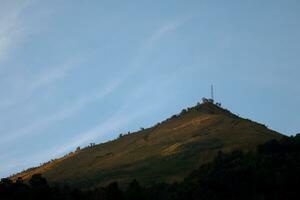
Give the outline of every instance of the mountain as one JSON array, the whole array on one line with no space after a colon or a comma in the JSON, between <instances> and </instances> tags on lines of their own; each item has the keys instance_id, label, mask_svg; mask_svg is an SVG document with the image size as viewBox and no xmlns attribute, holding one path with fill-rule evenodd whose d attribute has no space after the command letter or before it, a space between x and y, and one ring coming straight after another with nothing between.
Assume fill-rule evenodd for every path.
<instances>
[{"instance_id":1,"label":"mountain","mask_svg":"<svg viewBox=\"0 0 300 200\"><path fill-rule=\"evenodd\" d=\"M210 161L217 155L219 151L228 152L235 150L249 151L254 150L258 144L264 143L272 139L279 139L285 136L269 129L264 125L240 117L221 107L221 104L215 104L210 100L205 100L201 104L199 103L194 107L182 110L180 114L174 115L170 118L150 128L144 129L137 132L124 135L115 140L92 146L79 150L59 159L54 160L39 167L29 169L12 177L13 180L20 176L27 181L34 173L41 173L47 178L50 183L56 184L67 184L74 187L85 188L89 188L106 185L113 181L117 181L122 185L126 185L134 178L143 184L146 185L161 181L170 182L179 181L183 179L189 172Z\"/></svg>"}]
</instances>

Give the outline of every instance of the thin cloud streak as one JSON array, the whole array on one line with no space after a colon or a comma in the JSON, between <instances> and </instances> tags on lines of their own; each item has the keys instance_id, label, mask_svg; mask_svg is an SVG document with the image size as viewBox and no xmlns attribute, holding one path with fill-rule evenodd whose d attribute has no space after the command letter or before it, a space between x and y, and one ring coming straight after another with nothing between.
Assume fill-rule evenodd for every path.
<instances>
[{"instance_id":1,"label":"thin cloud streak","mask_svg":"<svg viewBox=\"0 0 300 200\"><path fill-rule=\"evenodd\" d=\"M52 84L56 84L59 79L63 79L71 70L75 69L78 65L79 61L71 60L63 64L55 67L53 67L49 70L44 71L43 73L38 76L35 80L33 80L24 86L23 85L18 88L17 94L12 97L5 99L0 102L0 109L6 108L7 109L8 107L16 105L29 99L40 89L44 87Z\"/></svg>"},{"instance_id":2,"label":"thin cloud streak","mask_svg":"<svg viewBox=\"0 0 300 200\"><path fill-rule=\"evenodd\" d=\"M163 36L176 30L177 28L185 22L181 20L178 21L172 21L166 24L165 24L155 31L145 42L143 46L143 48L152 48L154 44L158 42Z\"/></svg>"},{"instance_id":3,"label":"thin cloud streak","mask_svg":"<svg viewBox=\"0 0 300 200\"><path fill-rule=\"evenodd\" d=\"M68 107L62 110L49 115L48 116L37 121L29 126L19 129L19 130L9 134L4 138L1 139L0 143L2 143L10 141L25 136L37 134L37 131L48 127L52 124L58 121L60 121L72 116L83 109L89 104L104 97L112 92L118 87L119 83L119 81L115 81L106 86L106 87L99 92L99 91L92 93L88 95L83 95L80 97Z\"/></svg>"},{"instance_id":4,"label":"thin cloud streak","mask_svg":"<svg viewBox=\"0 0 300 200\"><path fill-rule=\"evenodd\" d=\"M32 3L32 1L28 1L24 0L25 1L20 1L12 3L9 1L3 3L4 6L0 10L1 14L0 15L0 62L8 56L12 48L17 45L17 44L24 36L24 34L25 30L24 25L21 24L23 11Z\"/></svg>"},{"instance_id":5,"label":"thin cloud streak","mask_svg":"<svg viewBox=\"0 0 300 200\"><path fill-rule=\"evenodd\" d=\"M187 17L183 19L171 21L161 26L156 30L147 38L144 40L138 52L136 57L133 60L131 66L131 68L137 68L141 66L143 61L151 52L157 43L165 36L175 31L187 21L192 17Z\"/></svg>"},{"instance_id":6,"label":"thin cloud streak","mask_svg":"<svg viewBox=\"0 0 300 200\"><path fill-rule=\"evenodd\" d=\"M28 95L29 97L32 93L41 88L44 86L48 85L55 82L59 79L61 79L67 75L71 70L75 69L78 65L77 61L73 61L73 60L67 62L61 66L53 68L49 69L51 70L46 71L33 82L32 82L27 90Z\"/></svg>"}]
</instances>

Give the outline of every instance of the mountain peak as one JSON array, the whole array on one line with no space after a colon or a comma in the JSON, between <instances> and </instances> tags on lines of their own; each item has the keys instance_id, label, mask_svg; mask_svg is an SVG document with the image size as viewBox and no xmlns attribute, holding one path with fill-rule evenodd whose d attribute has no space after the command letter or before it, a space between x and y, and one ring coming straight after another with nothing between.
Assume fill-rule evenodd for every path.
<instances>
[{"instance_id":1,"label":"mountain peak","mask_svg":"<svg viewBox=\"0 0 300 200\"><path fill-rule=\"evenodd\" d=\"M181 113L179 114L189 113L187 112L196 111L205 114L227 114L232 116L236 116L228 110L222 107L221 104L222 103L213 103L215 102L211 99L202 98L202 103L196 103L198 104L194 106L186 109L183 109Z\"/></svg>"},{"instance_id":2,"label":"mountain peak","mask_svg":"<svg viewBox=\"0 0 300 200\"><path fill-rule=\"evenodd\" d=\"M223 108L222 108L220 103L216 103L216 104L212 102L211 102L207 101L209 102L204 102L200 104L199 104L195 107L198 111L203 112L210 114L216 114L225 113L229 113L231 112L227 110Z\"/></svg>"},{"instance_id":3,"label":"mountain peak","mask_svg":"<svg viewBox=\"0 0 300 200\"><path fill-rule=\"evenodd\" d=\"M273 131L253 121L240 118L222 107L220 103L215 103L210 99L203 99L203 103L198 103L193 107L183 109L181 113L173 116L156 126L125 135L115 140L79 150L74 152L67 156L28 171L18 174L12 178L22 177L27 180L32 174L41 173L53 184L62 184L67 183L73 187L88 188L102 186L116 180L120 183L126 185L134 177L146 185L160 180L170 182L181 180L186 174L200 166L210 161L216 156L219 151L228 152L235 150L240 150L247 151L255 149L257 145L273 139L277 139L283 137L278 133Z\"/></svg>"}]
</instances>

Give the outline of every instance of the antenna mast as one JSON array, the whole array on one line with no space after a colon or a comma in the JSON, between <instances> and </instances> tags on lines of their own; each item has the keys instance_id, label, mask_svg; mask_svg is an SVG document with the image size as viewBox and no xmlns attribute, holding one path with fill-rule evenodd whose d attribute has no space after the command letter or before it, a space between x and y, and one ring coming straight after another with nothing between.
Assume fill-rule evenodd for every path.
<instances>
[{"instance_id":1,"label":"antenna mast","mask_svg":"<svg viewBox=\"0 0 300 200\"><path fill-rule=\"evenodd\" d=\"M214 91L213 84L211 84L211 98L213 102L214 100Z\"/></svg>"}]
</instances>

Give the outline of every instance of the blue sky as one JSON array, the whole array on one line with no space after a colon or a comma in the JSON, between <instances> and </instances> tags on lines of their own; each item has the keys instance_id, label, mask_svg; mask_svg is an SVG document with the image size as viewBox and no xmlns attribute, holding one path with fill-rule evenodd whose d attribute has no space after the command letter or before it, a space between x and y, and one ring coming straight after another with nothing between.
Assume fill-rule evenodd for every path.
<instances>
[{"instance_id":1,"label":"blue sky","mask_svg":"<svg viewBox=\"0 0 300 200\"><path fill-rule=\"evenodd\" d=\"M148 127L187 107L194 105L204 97L209 97L211 82L215 85L215 97L223 106L244 117L258 121L279 132L290 135L300 132L300 94L299 76L300 72L300 2L296 0L203 1L199 0L179 1L173 0L155 1L133 0L129 1L99 0L80 1L76 0L50 0L46 1L28 0L0 0L0 178L73 151L78 146L85 146L91 142L99 143L115 138L121 133L137 130L141 127Z\"/></svg>"}]
</instances>

